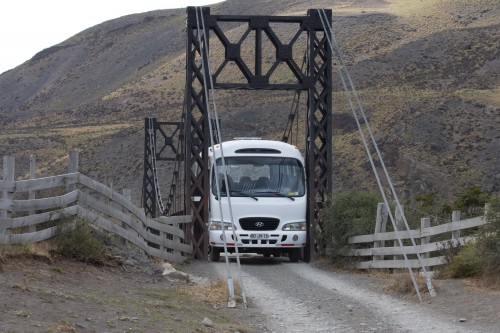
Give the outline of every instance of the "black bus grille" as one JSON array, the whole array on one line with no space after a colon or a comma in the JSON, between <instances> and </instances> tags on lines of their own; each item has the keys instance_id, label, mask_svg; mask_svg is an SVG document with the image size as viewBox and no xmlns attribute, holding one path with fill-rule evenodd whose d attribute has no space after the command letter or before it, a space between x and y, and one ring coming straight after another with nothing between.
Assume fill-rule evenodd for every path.
<instances>
[{"instance_id":1,"label":"black bus grille","mask_svg":"<svg viewBox=\"0 0 500 333\"><path fill-rule=\"evenodd\" d=\"M243 230L264 231L276 230L279 224L280 220L275 218L257 217L253 217L249 218L242 218L238 221L240 225Z\"/></svg>"}]
</instances>

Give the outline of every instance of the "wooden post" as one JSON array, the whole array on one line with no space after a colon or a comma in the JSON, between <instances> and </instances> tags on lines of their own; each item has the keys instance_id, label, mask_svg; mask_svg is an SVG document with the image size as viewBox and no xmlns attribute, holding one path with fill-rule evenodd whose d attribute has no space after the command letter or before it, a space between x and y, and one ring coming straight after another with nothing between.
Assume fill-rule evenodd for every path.
<instances>
[{"instance_id":1,"label":"wooden post","mask_svg":"<svg viewBox=\"0 0 500 333\"><path fill-rule=\"evenodd\" d=\"M125 187L122 191L123 196L128 200L131 201L131 189L127 189ZM128 248L129 246L129 242L125 239L123 238L122 240L124 245ZM122 222L122 227L124 230L128 230L128 225L124 222ZM127 211L129 210L124 207L122 207L122 211L125 213L129 212Z\"/></svg>"},{"instance_id":2,"label":"wooden post","mask_svg":"<svg viewBox=\"0 0 500 333\"><path fill-rule=\"evenodd\" d=\"M70 159L69 166L69 173L71 173L78 172L79 164L79 151L75 149L76 150L71 150L69 153L69 161Z\"/></svg>"},{"instance_id":3,"label":"wooden post","mask_svg":"<svg viewBox=\"0 0 500 333\"><path fill-rule=\"evenodd\" d=\"M404 229L404 225L403 216L404 207L401 205L401 212L396 206L395 213L395 219L396 227L398 231L402 231ZM400 260L404 259L404 257L401 253L401 255L394 255L394 260ZM394 240L393 245L394 247L398 247L400 246L398 240Z\"/></svg>"},{"instance_id":4,"label":"wooden post","mask_svg":"<svg viewBox=\"0 0 500 333\"><path fill-rule=\"evenodd\" d=\"M430 235L429 231L430 223L430 218L422 218L421 221L421 233L420 244L422 245L431 243L430 242ZM424 252L426 253L420 253L420 257L423 259L426 259L430 257L430 253L428 252ZM428 267L426 267L427 271Z\"/></svg>"},{"instance_id":5,"label":"wooden post","mask_svg":"<svg viewBox=\"0 0 500 333\"><path fill-rule=\"evenodd\" d=\"M36 177L36 156L34 155L30 155L30 168L29 179L35 179ZM36 191L34 190L30 190L28 196L29 194L29 200L34 200L36 197ZM28 228L28 232L35 232L36 230L36 225L30 225ZM27 214L32 215L36 214L36 211L29 211Z\"/></svg>"},{"instance_id":6,"label":"wooden post","mask_svg":"<svg viewBox=\"0 0 500 333\"><path fill-rule=\"evenodd\" d=\"M484 212L484 218L483 216L485 223L488 223L489 222L488 219L489 212L491 208L491 203L485 203Z\"/></svg>"},{"instance_id":7,"label":"wooden post","mask_svg":"<svg viewBox=\"0 0 500 333\"><path fill-rule=\"evenodd\" d=\"M13 182L15 177L15 155L5 155L3 161L3 180ZM4 209L0 209L0 218L5 219L9 219L11 216L11 214L7 208L13 204L13 193L6 190L2 194L2 198ZM11 232L10 229L0 227L0 243L7 244L9 243L10 235Z\"/></svg>"},{"instance_id":8,"label":"wooden post","mask_svg":"<svg viewBox=\"0 0 500 333\"><path fill-rule=\"evenodd\" d=\"M452 224L453 226L457 224L461 219L461 212L459 211L453 211L452 214ZM457 230L453 231L452 232L452 236L451 234L452 240L458 240L460 237L460 229Z\"/></svg>"},{"instance_id":9,"label":"wooden post","mask_svg":"<svg viewBox=\"0 0 500 333\"><path fill-rule=\"evenodd\" d=\"M388 216L388 208L387 210L384 203L378 203L377 210L375 230L375 235L377 235L386 231L387 222ZM385 247L385 241L381 240L382 241L375 241L373 245L374 248ZM383 260L385 256L381 255L374 255L372 260Z\"/></svg>"},{"instance_id":10,"label":"wooden post","mask_svg":"<svg viewBox=\"0 0 500 333\"><path fill-rule=\"evenodd\" d=\"M73 173L78 172L79 164L79 151L75 149L76 150L71 150L69 153L69 166L68 171L69 173ZM76 184L72 184L67 186L67 192L70 192L76 190Z\"/></svg>"}]
</instances>

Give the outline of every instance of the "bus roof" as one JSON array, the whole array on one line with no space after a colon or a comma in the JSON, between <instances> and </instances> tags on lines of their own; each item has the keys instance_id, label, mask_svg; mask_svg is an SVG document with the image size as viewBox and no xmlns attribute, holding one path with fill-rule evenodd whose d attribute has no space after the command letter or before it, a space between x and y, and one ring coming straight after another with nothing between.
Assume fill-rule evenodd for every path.
<instances>
[{"instance_id":1,"label":"bus roof","mask_svg":"<svg viewBox=\"0 0 500 333\"><path fill-rule=\"evenodd\" d=\"M241 140L235 140L227 141L222 143L223 153L225 157L232 156L244 156L259 155L289 157L297 158L303 162L303 158L298 148L285 142L269 140L259 140L253 139L249 140L243 139ZM221 148L219 143L213 147L216 151ZM214 151L211 146L209 150L209 155L213 154Z\"/></svg>"}]
</instances>

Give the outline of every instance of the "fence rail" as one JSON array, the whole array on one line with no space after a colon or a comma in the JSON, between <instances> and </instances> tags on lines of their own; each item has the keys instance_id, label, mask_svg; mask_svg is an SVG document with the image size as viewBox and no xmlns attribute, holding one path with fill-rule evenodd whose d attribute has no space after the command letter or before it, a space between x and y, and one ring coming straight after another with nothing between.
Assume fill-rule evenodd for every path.
<instances>
[{"instance_id":1,"label":"fence rail","mask_svg":"<svg viewBox=\"0 0 500 333\"><path fill-rule=\"evenodd\" d=\"M143 250L149 255L171 261L182 262L192 253L192 246L186 243L184 236L186 227L192 220L190 215L166 217L152 219L146 216L143 209L132 204L129 191L125 189L122 195L105 185L77 172L78 164L78 155L73 152L70 155L70 173L61 175L18 181L14 180L14 156L4 156L3 178L0 182L0 244L24 244L40 242L55 236L61 230L60 225L66 217L80 217L102 229L115 234ZM42 191L53 193L40 198L35 198L35 194ZM59 195L52 194L59 192Z\"/></svg>"},{"instance_id":2,"label":"fence rail","mask_svg":"<svg viewBox=\"0 0 500 333\"><path fill-rule=\"evenodd\" d=\"M403 230L402 214L395 213L398 232L386 232L388 214L384 204L379 203L377 211L375 234L354 236L349 239L348 243L354 247L361 246L363 248L353 248L349 251L348 256L361 257L363 261L356 263L356 268L360 269L381 268L418 268L423 266L430 267L446 264L446 257L439 252L454 246L463 245L474 238L460 236L462 230L478 227L486 223L485 217L477 217L461 220L459 211L453 211L451 222L431 227L429 218L421 218L421 229L411 230ZM417 245L415 246L404 243L404 247L399 246L398 237L404 241L413 238ZM403 254L407 255L409 259L406 264L403 258ZM417 252L420 256L421 262L416 259ZM388 240L390 245L385 245ZM431 241L433 237L435 241Z\"/></svg>"}]
</instances>

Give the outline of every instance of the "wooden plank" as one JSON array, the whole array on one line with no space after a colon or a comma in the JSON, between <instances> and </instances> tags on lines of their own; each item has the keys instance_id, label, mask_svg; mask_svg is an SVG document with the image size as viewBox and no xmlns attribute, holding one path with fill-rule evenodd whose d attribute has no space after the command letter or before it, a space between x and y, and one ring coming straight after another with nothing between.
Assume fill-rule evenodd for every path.
<instances>
[{"instance_id":1,"label":"wooden plank","mask_svg":"<svg viewBox=\"0 0 500 333\"><path fill-rule=\"evenodd\" d=\"M485 221L483 217L473 217L475 218L464 219L466 220L455 221L428 228L428 230L424 230L421 232L427 232L431 236L439 235L439 234L461 230L476 227L485 224Z\"/></svg>"},{"instance_id":2,"label":"wooden plank","mask_svg":"<svg viewBox=\"0 0 500 333\"><path fill-rule=\"evenodd\" d=\"M117 209L96 199L84 192L80 192L79 200L90 206L94 209L102 213L124 222L129 226L133 228L145 238L148 236L144 232L144 228L145 226L183 238L185 233L180 228L153 220L148 218L143 214L131 213L141 220L145 224L141 228L136 229L137 224L132 224L132 217L128 214L124 213L121 209ZM161 221L174 221L174 223L185 223L186 220L191 220L191 216L177 216L173 218L162 218ZM125 209L133 206L135 212L138 208L129 201L127 205L122 205L124 202L120 197L126 200L123 196L117 196L111 195L107 197L114 201L117 197L121 202L117 202Z\"/></svg>"},{"instance_id":3,"label":"wooden plank","mask_svg":"<svg viewBox=\"0 0 500 333\"><path fill-rule=\"evenodd\" d=\"M156 249L148 246L146 241L132 233L128 230L123 229L120 225L114 223L96 213L84 208L80 207L79 212L79 216L83 218L90 220L94 224L100 227L109 232L112 232L134 244L140 248L144 250L149 254L161 258L168 260L177 260L178 263L187 259L179 255L171 254L167 252ZM182 252L191 253L192 246L184 247L185 244L176 244L176 247L182 248Z\"/></svg>"},{"instance_id":4,"label":"wooden plank","mask_svg":"<svg viewBox=\"0 0 500 333\"><path fill-rule=\"evenodd\" d=\"M88 209L79 206L78 215L79 217L85 219L94 224L109 232L112 232L134 244L140 248L146 251L148 246L143 238L135 234L130 230L126 230L120 227L114 223L94 212Z\"/></svg>"},{"instance_id":5,"label":"wooden plank","mask_svg":"<svg viewBox=\"0 0 500 333\"><path fill-rule=\"evenodd\" d=\"M483 217L477 217L450 223L444 224L437 226L431 227L427 229L419 230L403 231L399 233L402 239L408 239L411 234L415 238L419 238L423 235L430 236L435 236L443 233L450 232L457 230L461 230L476 227L485 224L485 221ZM386 232L386 233L366 235L354 236L349 239L349 244L370 243L375 241L386 240L393 240L397 238L394 232Z\"/></svg>"},{"instance_id":6,"label":"wooden plank","mask_svg":"<svg viewBox=\"0 0 500 333\"><path fill-rule=\"evenodd\" d=\"M53 226L43 230L34 232L18 234L13 234L11 235L9 244L31 244L43 241L53 237L57 234L57 226Z\"/></svg>"},{"instance_id":7,"label":"wooden plank","mask_svg":"<svg viewBox=\"0 0 500 333\"><path fill-rule=\"evenodd\" d=\"M451 240L443 242L437 242L425 244L417 245L414 250L414 246L405 246L402 248L398 246L394 247L374 248L357 249L353 249L349 251L348 256L373 256L396 255L402 255L404 250L406 254L416 254L415 249L420 254L433 252L448 248L451 246L463 245L468 242L475 240L473 237L462 237L455 240Z\"/></svg>"},{"instance_id":8,"label":"wooden plank","mask_svg":"<svg viewBox=\"0 0 500 333\"><path fill-rule=\"evenodd\" d=\"M365 243L369 243L377 241L387 241L397 239L395 232L385 232L385 233L365 235L355 236L349 238L348 243L351 244ZM400 234L401 239L409 239L411 235L414 238L419 237L420 233L419 230L412 230L410 231L399 231L399 236Z\"/></svg>"},{"instance_id":9,"label":"wooden plank","mask_svg":"<svg viewBox=\"0 0 500 333\"><path fill-rule=\"evenodd\" d=\"M192 249L192 246L188 244L185 244L174 241L161 236L156 235L152 233L148 233L148 236L147 241L148 241L173 250L176 250L188 253L191 253Z\"/></svg>"},{"instance_id":10,"label":"wooden plank","mask_svg":"<svg viewBox=\"0 0 500 333\"><path fill-rule=\"evenodd\" d=\"M112 200L118 204L126 208L133 214L141 220L145 222L146 220L146 216L143 210L137 207L123 196L104 185L80 173L80 184L81 184Z\"/></svg>"},{"instance_id":11,"label":"wooden plank","mask_svg":"<svg viewBox=\"0 0 500 333\"><path fill-rule=\"evenodd\" d=\"M176 225L174 226L157 222L153 219L147 218L147 226L151 228L156 229L162 232L168 233L179 237L184 238L184 231L177 226Z\"/></svg>"},{"instance_id":12,"label":"wooden plank","mask_svg":"<svg viewBox=\"0 0 500 333\"><path fill-rule=\"evenodd\" d=\"M160 223L173 224L192 223L192 216L190 215L180 215L178 216L163 216L156 218L154 218L154 220Z\"/></svg>"},{"instance_id":13,"label":"wooden plank","mask_svg":"<svg viewBox=\"0 0 500 333\"><path fill-rule=\"evenodd\" d=\"M76 202L78 197L78 190L59 196L30 200L14 200L13 212L26 212L32 210L42 210L63 208L67 206Z\"/></svg>"},{"instance_id":14,"label":"wooden plank","mask_svg":"<svg viewBox=\"0 0 500 333\"><path fill-rule=\"evenodd\" d=\"M155 248L149 247L148 248L147 253L152 256L160 258L165 260L174 262L179 263L185 262L188 258L183 256L178 253L171 253L160 250Z\"/></svg>"},{"instance_id":15,"label":"wooden plank","mask_svg":"<svg viewBox=\"0 0 500 333\"><path fill-rule=\"evenodd\" d=\"M7 228L17 228L29 226L34 226L38 224L50 221L54 221L68 216L73 216L77 214L78 208L75 206L71 206L59 210L32 215L8 219L0 219L0 226Z\"/></svg>"},{"instance_id":16,"label":"wooden plank","mask_svg":"<svg viewBox=\"0 0 500 333\"><path fill-rule=\"evenodd\" d=\"M0 191L21 192L27 192L35 190L39 190L57 187L64 187L70 184L76 184L78 181L78 173L74 173L70 174L66 174L54 176L40 178L27 180L11 181L0 181Z\"/></svg>"},{"instance_id":17,"label":"wooden plank","mask_svg":"<svg viewBox=\"0 0 500 333\"><path fill-rule=\"evenodd\" d=\"M422 260L422 264L416 259L408 260L408 267L406 264L404 260L386 260L366 261L357 263L356 266L357 269L369 269L373 268L380 269L390 269L392 268L397 269L401 268L402 269L409 267L412 268L421 268L421 266L434 266L441 265L446 263L446 258L443 256L439 257L429 258Z\"/></svg>"},{"instance_id":18,"label":"wooden plank","mask_svg":"<svg viewBox=\"0 0 500 333\"><path fill-rule=\"evenodd\" d=\"M83 192L79 193L78 201L81 207L82 203L95 210L100 213L116 219L126 224L133 230L140 235L143 239L147 238L146 226L141 222L134 222L131 216L122 212L122 211L108 205L94 198L90 194Z\"/></svg>"}]
</instances>

